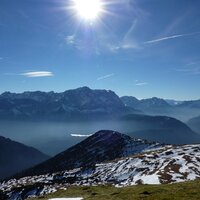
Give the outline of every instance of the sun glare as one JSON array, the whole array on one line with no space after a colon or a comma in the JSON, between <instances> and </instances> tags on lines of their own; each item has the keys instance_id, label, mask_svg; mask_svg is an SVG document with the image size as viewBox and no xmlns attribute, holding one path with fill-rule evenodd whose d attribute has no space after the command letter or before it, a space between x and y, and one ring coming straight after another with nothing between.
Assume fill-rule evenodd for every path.
<instances>
[{"instance_id":1,"label":"sun glare","mask_svg":"<svg viewBox=\"0 0 200 200\"><path fill-rule=\"evenodd\" d=\"M102 10L102 4L101 0L73 0L74 6L73 6L76 12L79 17L85 20L91 20L89 21L97 19Z\"/></svg>"}]
</instances>

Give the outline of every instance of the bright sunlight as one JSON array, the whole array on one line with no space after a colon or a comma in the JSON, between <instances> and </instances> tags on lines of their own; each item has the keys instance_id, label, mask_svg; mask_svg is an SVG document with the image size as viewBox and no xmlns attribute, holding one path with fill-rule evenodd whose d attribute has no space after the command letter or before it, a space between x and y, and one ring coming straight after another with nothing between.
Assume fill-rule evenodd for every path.
<instances>
[{"instance_id":1,"label":"bright sunlight","mask_svg":"<svg viewBox=\"0 0 200 200\"><path fill-rule=\"evenodd\" d=\"M97 19L97 18L101 12L102 10L102 4L101 0L73 0L74 5L74 9L76 10L78 16L83 19L86 20L91 20L89 21L93 20Z\"/></svg>"}]
</instances>

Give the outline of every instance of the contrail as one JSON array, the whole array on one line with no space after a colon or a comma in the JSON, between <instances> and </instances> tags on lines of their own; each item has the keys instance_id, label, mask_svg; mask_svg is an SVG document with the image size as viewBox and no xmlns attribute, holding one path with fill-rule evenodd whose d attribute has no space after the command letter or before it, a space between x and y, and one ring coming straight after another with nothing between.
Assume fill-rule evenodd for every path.
<instances>
[{"instance_id":1,"label":"contrail","mask_svg":"<svg viewBox=\"0 0 200 200\"><path fill-rule=\"evenodd\" d=\"M196 32L192 33L186 34L181 34L169 36L165 37L152 40L151 40L144 42L144 44L148 44L155 43L163 41L177 38L189 36L200 34L200 32Z\"/></svg>"}]
</instances>

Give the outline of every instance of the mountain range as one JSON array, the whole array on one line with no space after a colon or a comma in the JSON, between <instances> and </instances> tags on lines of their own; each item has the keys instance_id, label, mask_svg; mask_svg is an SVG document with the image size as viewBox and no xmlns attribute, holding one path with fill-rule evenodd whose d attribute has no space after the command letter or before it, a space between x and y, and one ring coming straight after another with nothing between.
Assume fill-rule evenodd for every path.
<instances>
[{"instance_id":1,"label":"mountain range","mask_svg":"<svg viewBox=\"0 0 200 200\"><path fill-rule=\"evenodd\" d=\"M17 173L23 170L31 167L48 159L50 157L46 155L36 149L32 147L27 146L18 142L13 141L7 138L0 136L0 179L2 179Z\"/></svg>"},{"instance_id":2,"label":"mountain range","mask_svg":"<svg viewBox=\"0 0 200 200\"><path fill-rule=\"evenodd\" d=\"M198 123L191 123L187 121L192 118L200 115L200 100L178 102L174 100L166 100L154 97L154 98L139 100L134 97L118 97L113 91L107 90L94 90L87 87L78 88L59 93L51 92L42 92L38 91L32 92L16 93L6 92L0 95L0 131L6 134L10 134L9 131L14 135L21 134L22 129L18 129L18 125L12 121L26 123L27 120L31 122L38 123L39 127L44 121L47 127L38 129L38 135L55 131L55 136L44 141L41 141L39 146L36 139L34 146L47 153L54 155L65 149L71 145L72 137L68 134L66 139L63 135L63 140L59 144L55 142L56 134L63 134L63 131L70 132L74 131L83 134L90 134L98 130L105 129L109 129L123 132L131 136L146 139L163 143L180 144L187 144L200 142ZM27 134L23 133L24 137L27 137L27 144L31 144ZM13 129L8 129L4 127L9 125L13 126ZM62 133L57 131L58 127L62 129ZM63 126L59 123L65 123L70 125ZM73 138L73 144L75 144L75 138ZM184 119L184 123L180 119ZM6 120L5 125L3 120ZM26 124L19 125L26 126ZM27 128L32 134L31 130ZM51 143L51 149L49 147Z\"/></svg>"},{"instance_id":3,"label":"mountain range","mask_svg":"<svg viewBox=\"0 0 200 200\"><path fill-rule=\"evenodd\" d=\"M98 118L102 117L119 115L128 111L128 110L118 96L114 92L106 90L92 90L87 87L84 87L72 90L68 90L64 92L60 93L48 92L42 92L38 91L34 92L26 92L19 94L14 93L6 92L0 95L0 118L3 119L35 119L39 120L43 119L62 120L74 120L86 118L92 119L93 117Z\"/></svg>"},{"instance_id":4,"label":"mountain range","mask_svg":"<svg viewBox=\"0 0 200 200\"><path fill-rule=\"evenodd\" d=\"M138 109L139 110L145 114L152 115L161 115L173 117L185 122L189 120L189 119L200 115L200 100L186 101L167 100L155 97L146 99L142 99L140 100L134 97L130 96L124 96L120 98L125 105L125 106L130 107L134 109Z\"/></svg>"},{"instance_id":5,"label":"mountain range","mask_svg":"<svg viewBox=\"0 0 200 200\"><path fill-rule=\"evenodd\" d=\"M186 101L166 100L155 97L147 99L138 100L137 98L130 96L124 96L120 98L112 91L102 90L93 90L87 87L83 87L72 90L68 90L64 92L59 93L51 92L43 92L37 91L33 92L15 93L5 92L0 95L0 117L30 119L35 117L46 118L52 118L71 119L83 116L98 115L100 116L121 114L130 111L130 112L147 114L160 115L169 115L183 120L198 116L200 107L200 100L192 101ZM187 113L187 117L188 118L184 117L184 112Z\"/></svg>"},{"instance_id":6,"label":"mountain range","mask_svg":"<svg viewBox=\"0 0 200 200\"><path fill-rule=\"evenodd\" d=\"M57 191L58 190L64 189L72 185L77 186L107 184L111 184L119 187L140 184L162 184L187 181L188 180L194 180L200 177L200 144L175 146L149 142L144 140L131 138L129 136L113 131L101 130L80 143L72 147L60 154L33 168L16 175L14 178L7 181L2 182L0 186L1 196L5 195L7 199L25 199L29 197L39 196Z\"/></svg>"},{"instance_id":7,"label":"mountain range","mask_svg":"<svg viewBox=\"0 0 200 200\"><path fill-rule=\"evenodd\" d=\"M39 120L43 119L60 120L70 120L87 119L111 118L128 113L140 114L157 115L171 116L183 121L188 121L189 119L200 115L200 100L188 101L167 100L155 97L141 100L131 96L118 97L113 91L107 90L93 90L87 87L78 88L59 93L51 92L43 92L39 91L31 92L17 93L5 92L0 95L0 119L35 119Z\"/></svg>"}]
</instances>

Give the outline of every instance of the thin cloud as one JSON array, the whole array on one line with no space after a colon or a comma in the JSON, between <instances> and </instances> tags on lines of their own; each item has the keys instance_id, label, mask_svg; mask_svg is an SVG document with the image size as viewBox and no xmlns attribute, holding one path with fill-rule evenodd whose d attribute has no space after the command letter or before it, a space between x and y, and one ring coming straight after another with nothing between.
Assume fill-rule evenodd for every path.
<instances>
[{"instance_id":1,"label":"thin cloud","mask_svg":"<svg viewBox=\"0 0 200 200\"><path fill-rule=\"evenodd\" d=\"M179 31L180 27L184 25L185 20L191 15L191 11L189 8L188 10L181 15L180 15L176 18L174 19L173 17L173 19L169 24L164 30L161 35L168 35L175 32L175 31Z\"/></svg>"},{"instance_id":2,"label":"thin cloud","mask_svg":"<svg viewBox=\"0 0 200 200\"><path fill-rule=\"evenodd\" d=\"M74 48L80 51L83 51L89 47L85 44L84 40L80 39L75 35L69 35L65 37L65 43L69 46ZM93 48L95 52L96 52L96 48L95 50L94 47L91 46L90 48Z\"/></svg>"},{"instance_id":3,"label":"thin cloud","mask_svg":"<svg viewBox=\"0 0 200 200\"><path fill-rule=\"evenodd\" d=\"M137 24L137 20L134 20L131 25L130 27L124 36L123 40L130 40L128 39L132 38L132 36L134 32L135 28Z\"/></svg>"},{"instance_id":4,"label":"thin cloud","mask_svg":"<svg viewBox=\"0 0 200 200\"><path fill-rule=\"evenodd\" d=\"M112 74L110 74L103 76L97 78L97 80L101 80L109 78L114 76L113 72Z\"/></svg>"},{"instance_id":5,"label":"thin cloud","mask_svg":"<svg viewBox=\"0 0 200 200\"><path fill-rule=\"evenodd\" d=\"M134 20L131 25L127 32L125 34L122 41L121 48L122 49L139 49L140 47L136 41L134 39L133 35L137 24L137 20Z\"/></svg>"},{"instance_id":6,"label":"thin cloud","mask_svg":"<svg viewBox=\"0 0 200 200\"><path fill-rule=\"evenodd\" d=\"M200 73L200 67L195 67L193 68L183 68L175 69L175 71L187 74L188 75L199 75Z\"/></svg>"},{"instance_id":7,"label":"thin cloud","mask_svg":"<svg viewBox=\"0 0 200 200\"><path fill-rule=\"evenodd\" d=\"M106 42L106 45L111 52L115 53L119 51L120 50L137 49L141 49L141 47L138 42L136 42L133 36L137 23L137 20L134 20L131 25L127 31L124 35L121 41L113 43L114 44L109 44L109 42Z\"/></svg>"},{"instance_id":8,"label":"thin cloud","mask_svg":"<svg viewBox=\"0 0 200 200\"><path fill-rule=\"evenodd\" d=\"M65 40L68 45L72 45L75 44L76 41L75 36L76 35L68 35L70 36L66 36L65 39Z\"/></svg>"},{"instance_id":9,"label":"thin cloud","mask_svg":"<svg viewBox=\"0 0 200 200\"><path fill-rule=\"evenodd\" d=\"M20 74L21 75L29 78L42 77L51 77L55 75L51 72L47 71L31 71L33 72L28 72Z\"/></svg>"},{"instance_id":10,"label":"thin cloud","mask_svg":"<svg viewBox=\"0 0 200 200\"><path fill-rule=\"evenodd\" d=\"M138 42L134 39L133 35L137 24L137 20L134 20L128 28L127 30L122 37L123 38L117 38L113 35L107 34L97 34L96 36L97 40L91 41L90 46L91 51L89 52L95 52L96 55L100 55L105 52L116 53L120 51L132 49L140 49L141 47ZM85 51L84 50L88 51L88 47L87 42L85 39L78 35L74 34L70 35L68 35L64 37L65 43L69 46L81 51Z\"/></svg>"},{"instance_id":11,"label":"thin cloud","mask_svg":"<svg viewBox=\"0 0 200 200\"><path fill-rule=\"evenodd\" d=\"M119 46L121 45L115 44L111 44L107 43L106 46L107 49L112 53L117 53L118 51L118 49L119 51L121 47Z\"/></svg>"},{"instance_id":12,"label":"thin cloud","mask_svg":"<svg viewBox=\"0 0 200 200\"><path fill-rule=\"evenodd\" d=\"M125 43L121 45L121 49L125 49L123 50L130 49L138 49L142 48L138 46L138 44L131 42L129 43Z\"/></svg>"},{"instance_id":13,"label":"thin cloud","mask_svg":"<svg viewBox=\"0 0 200 200\"><path fill-rule=\"evenodd\" d=\"M196 33L182 34L174 35L165 37L152 40L150 40L143 43L145 44L149 44L156 43L164 41L178 38L182 37L193 36L191 35L196 35L200 34L200 32L194 32Z\"/></svg>"},{"instance_id":14,"label":"thin cloud","mask_svg":"<svg viewBox=\"0 0 200 200\"><path fill-rule=\"evenodd\" d=\"M185 64L188 66L190 66L200 64L200 61L195 61L197 62L192 62Z\"/></svg>"},{"instance_id":15,"label":"thin cloud","mask_svg":"<svg viewBox=\"0 0 200 200\"><path fill-rule=\"evenodd\" d=\"M0 57L0 60L3 60L3 57Z\"/></svg>"},{"instance_id":16,"label":"thin cloud","mask_svg":"<svg viewBox=\"0 0 200 200\"><path fill-rule=\"evenodd\" d=\"M89 137L93 135L91 134L87 135L79 134L71 134L72 137Z\"/></svg>"},{"instance_id":17,"label":"thin cloud","mask_svg":"<svg viewBox=\"0 0 200 200\"><path fill-rule=\"evenodd\" d=\"M146 82L138 82L134 85L139 86L144 86L149 84Z\"/></svg>"}]
</instances>

